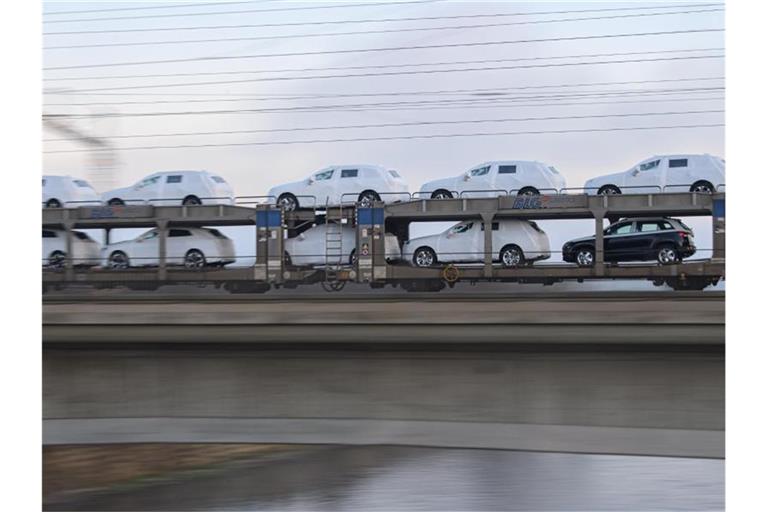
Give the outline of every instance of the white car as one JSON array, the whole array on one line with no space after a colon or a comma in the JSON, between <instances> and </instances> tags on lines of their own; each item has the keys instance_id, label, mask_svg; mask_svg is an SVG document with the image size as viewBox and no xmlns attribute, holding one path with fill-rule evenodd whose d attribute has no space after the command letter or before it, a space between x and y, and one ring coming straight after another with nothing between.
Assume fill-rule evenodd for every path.
<instances>
[{"instance_id":1,"label":"white car","mask_svg":"<svg viewBox=\"0 0 768 512\"><path fill-rule=\"evenodd\" d=\"M286 239L284 243L284 248L286 263L290 265L305 266L334 264L353 265L357 259L356 242L356 229L346 225L330 224L320 224L303 232L295 237ZM385 257L387 261L399 260L401 253L399 243L395 236L388 233L385 237Z\"/></svg>"},{"instance_id":2,"label":"white car","mask_svg":"<svg viewBox=\"0 0 768 512\"><path fill-rule=\"evenodd\" d=\"M166 264L171 265L182 265L192 270L210 265L225 265L235 261L234 245L231 239L215 229L205 228L171 227L168 231L166 241ZM142 266L157 266L159 262L159 233L157 229L152 229L131 240L112 243L102 249L102 265L107 268L120 269Z\"/></svg>"},{"instance_id":3,"label":"white car","mask_svg":"<svg viewBox=\"0 0 768 512\"><path fill-rule=\"evenodd\" d=\"M67 255L66 231L57 229L44 229L42 231L42 256L43 266L47 266L55 268L60 268L64 267ZM94 266L99 264L100 260L100 244L92 239L85 233L78 231L73 231L72 248L71 258L72 256L74 266Z\"/></svg>"},{"instance_id":4,"label":"white car","mask_svg":"<svg viewBox=\"0 0 768 512\"><path fill-rule=\"evenodd\" d=\"M479 220L468 220L457 224L440 234L420 237L409 240L403 245L402 259L418 267L428 267L440 263L456 262L473 263L484 261L484 224ZM548 235L532 221L510 219L492 222L492 240L493 260L500 263L505 267L515 267L538 260L548 259L550 255L550 245Z\"/></svg>"},{"instance_id":5,"label":"white car","mask_svg":"<svg viewBox=\"0 0 768 512\"><path fill-rule=\"evenodd\" d=\"M363 206L370 206L375 200L387 203L409 199L408 186L398 172L378 165L351 164L330 166L314 173L306 179L274 187L267 192L273 202L274 201L286 211L292 211L298 208L318 208L358 202Z\"/></svg>"},{"instance_id":6,"label":"white car","mask_svg":"<svg viewBox=\"0 0 768 512\"><path fill-rule=\"evenodd\" d=\"M493 197L510 194L525 195L534 195L552 193L556 194L561 189L566 187L566 182L562 175L552 166L537 161L495 161L484 163L474 167L459 176L435 180L426 183L420 188L419 198L446 199L462 196L469 197Z\"/></svg>"},{"instance_id":7,"label":"white car","mask_svg":"<svg viewBox=\"0 0 768 512\"><path fill-rule=\"evenodd\" d=\"M116 189L102 194L103 202L109 205L151 204L157 206L216 204L230 205L234 203L233 191L230 185L221 177L206 171L171 171L154 173L144 178L132 186Z\"/></svg>"},{"instance_id":8,"label":"white car","mask_svg":"<svg viewBox=\"0 0 768 512\"><path fill-rule=\"evenodd\" d=\"M699 155L672 155L654 156L643 161L626 171L595 177L585 182L584 188L586 193L593 194L648 193L661 192L696 192L711 193L716 191L719 185L725 184L725 161L721 158L705 154Z\"/></svg>"},{"instance_id":9,"label":"white car","mask_svg":"<svg viewBox=\"0 0 768 512\"><path fill-rule=\"evenodd\" d=\"M42 203L44 207L49 208L88 206L100 205L101 201L98 194L87 181L69 176L62 176L46 175L42 177Z\"/></svg>"}]
</instances>

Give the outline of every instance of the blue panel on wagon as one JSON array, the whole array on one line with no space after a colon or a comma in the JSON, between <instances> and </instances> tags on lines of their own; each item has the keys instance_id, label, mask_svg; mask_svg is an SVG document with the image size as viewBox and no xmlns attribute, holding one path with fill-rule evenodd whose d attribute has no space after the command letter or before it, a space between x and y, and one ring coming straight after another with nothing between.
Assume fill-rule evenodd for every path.
<instances>
[{"instance_id":1,"label":"blue panel on wagon","mask_svg":"<svg viewBox=\"0 0 768 512\"><path fill-rule=\"evenodd\" d=\"M725 217L725 199L718 199L713 201L713 216L723 218Z\"/></svg>"},{"instance_id":2,"label":"blue panel on wagon","mask_svg":"<svg viewBox=\"0 0 768 512\"><path fill-rule=\"evenodd\" d=\"M267 227L272 228L281 226L281 212L278 210L268 210L266 211L256 211L256 221L257 227Z\"/></svg>"},{"instance_id":3,"label":"blue panel on wagon","mask_svg":"<svg viewBox=\"0 0 768 512\"><path fill-rule=\"evenodd\" d=\"M384 222L384 208L358 208L358 223L366 225L383 224Z\"/></svg>"}]
</instances>

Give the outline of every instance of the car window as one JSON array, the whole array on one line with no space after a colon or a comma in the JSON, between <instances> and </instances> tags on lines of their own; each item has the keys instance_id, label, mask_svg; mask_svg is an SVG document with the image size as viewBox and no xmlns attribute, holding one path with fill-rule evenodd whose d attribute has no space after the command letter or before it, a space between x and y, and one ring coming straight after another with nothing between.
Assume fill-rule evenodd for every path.
<instances>
[{"instance_id":1,"label":"car window","mask_svg":"<svg viewBox=\"0 0 768 512\"><path fill-rule=\"evenodd\" d=\"M329 180L333 176L334 170L329 170L325 171L319 172L314 175L314 179L317 181Z\"/></svg>"},{"instance_id":2,"label":"car window","mask_svg":"<svg viewBox=\"0 0 768 512\"><path fill-rule=\"evenodd\" d=\"M548 166L548 169L554 174L560 174L555 167L551 166Z\"/></svg>"},{"instance_id":3,"label":"car window","mask_svg":"<svg viewBox=\"0 0 768 512\"><path fill-rule=\"evenodd\" d=\"M84 180L73 180L73 184L74 182L78 187L87 188L92 188L89 183Z\"/></svg>"},{"instance_id":4,"label":"car window","mask_svg":"<svg viewBox=\"0 0 768 512\"><path fill-rule=\"evenodd\" d=\"M486 166L484 167L483 167L471 170L470 173L471 176L480 176L488 174L490 170L490 166Z\"/></svg>"},{"instance_id":5,"label":"car window","mask_svg":"<svg viewBox=\"0 0 768 512\"><path fill-rule=\"evenodd\" d=\"M56 234L54 231L48 230L43 230L42 233L42 237L45 238L56 238Z\"/></svg>"},{"instance_id":6,"label":"car window","mask_svg":"<svg viewBox=\"0 0 768 512\"><path fill-rule=\"evenodd\" d=\"M358 170L356 169L342 169L341 172L341 178L346 178L357 177L358 175Z\"/></svg>"},{"instance_id":7,"label":"car window","mask_svg":"<svg viewBox=\"0 0 768 512\"><path fill-rule=\"evenodd\" d=\"M617 224L608 228L607 234L612 235L617 235L628 234L632 232L632 222L626 222L628 223Z\"/></svg>"},{"instance_id":8,"label":"car window","mask_svg":"<svg viewBox=\"0 0 768 512\"><path fill-rule=\"evenodd\" d=\"M644 222L639 222L638 227L638 232L649 232L658 231L661 229L659 221L642 221Z\"/></svg>"},{"instance_id":9,"label":"car window","mask_svg":"<svg viewBox=\"0 0 768 512\"><path fill-rule=\"evenodd\" d=\"M153 230L141 235L138 239L138 240L143 241L152 239L158 236L158 234L157 230Z\"/></svg>"},{"instance_id":10,"label":"car window","mask_svg":"<svg viewBox=\"0 0 768 512\"><path fill-rule=\"evenodd\" d=\"M166 178L166 183L181 183L182 181L183 176L181 175L168 175Z\"/></svg>"},{"instance_id":11,"label":"car window","mask_svg":"<svg viewBox=\"0 0 768 512\"><path fill-rule=\"evenodd\" d=\"M210 179L217 183L226 183L226 182L223 178L213 175L215 176L210 176Z\"/></svg>"},{"instance_id":12,"label":"car window","mask_svg":"<svg viewBox=\"0 0 768 512\"><path fill-rule=\"evenodd\" d=\"M656 160L644 163L639 166L639 169L642 171L653 169L659 166L660 160Z\"/></svg>"},{"instance_id":13,"label":"car window","mask_svg":"<svg viewBox=\"0 0 768 512\"><path fill-rule=\"evenodd\" d=\"M44 177L42 180L42 186L45 187L46 183L47 180Z\"/></svg>"},{"instance_id":14,"label":"car window","mask_svg":"<svg viewBox=\"0 0 768 512\"><path fill-rule=\"evenodd\" d=\"M492 222L492 231L498 231L499 229L499 222ZM485 225L485 223L480 223L481 231L484 231Z\"/></svg>"},{"instance_id":15,"label":"car window","mask_svg":"<svg viewBox=\"0 0 768 512\"><path fill-rule=\"evenodd\" d=\"M396 178L400 178L401 177L397 171L393 170L390 170L388 171L391 176Z\"/></svg>"},{"instance_id":16,"label":"car window","mask_svg":"<svg viewBox=\"0 0 768 512\"><path fill-rule=\"evenodd\" d=\"M218 238L222 239L226 239L228 238L219 231L219 230L211 228L207 228L207 231L215 237Z\"/></svg>"},{"instance_id":17,"label":"car window","mask_svg":"<svg viewBox=\"0 0 768 512\"><path fill-rule=\"evenodd\" d=\"M660 229L665 230L670 230L674 229L674 228L671 223L666 221L663 221L659 223L660 227Z\"/></svg>"},{"instance_id":18,"label":"car window","mask_svg":"<svg viewBox=\"0 0 768 512\"><path fill-rule=\"evenodd\" d=\"M147 178L146 178L139 182L136 186L137 189L144 188L153 185L159 181L160 180L160 176L155 176Z\"/></svg>"},{"instance_id":19,"label":"car window","mask_svg":"<svg viewBox=\"0 0 768 512\"><path fill-rule=\"evenodd\" d=\"M688 165L688 161L687 157L682 159L670 159L669 162L669 167L672 168L687 167Z\"/></svg>"},{"instance_id":20,"label":"car window","mask_svg":"<svg viewBox=\"0 0 768 512\"><path fill-rule=\"evenodd\" d=\"M192 235L190 231L189 230L181 229L170 229L168 233L168 237L181 237L190 236Z\"/></svg>"},{"instance_id":21,"label":"car window","mask_svg":"<svg viewBox=\"0 0 768 512\"><path fill-rule=\"evenodd\" d=\"M498 173L501 174L515 174L517 169L516 170L516 165L500 165L499 168Z\"/></svg>"},{"instance_id":22,"label":"car window","mask_svg":"<svg viewBox=\"0 0 768 512\"><path fill-rule=\"evenodd\" d=\"M451 233L457 234L462 233L464 233L470 230L473 226L473 222L468 223L460 224L451 229Z\"/></svg>"},{"instance_id":23,"label":"car window","mask_svg":"<svg viewBox=\"0 0 768 512\"><path fill-rule=\"evenodd\" d=\"M73 231L73 233L75 236L77 238L81 240L90 240L90 238L87 234L77 231Z\"/></svg>"}]
</instances>

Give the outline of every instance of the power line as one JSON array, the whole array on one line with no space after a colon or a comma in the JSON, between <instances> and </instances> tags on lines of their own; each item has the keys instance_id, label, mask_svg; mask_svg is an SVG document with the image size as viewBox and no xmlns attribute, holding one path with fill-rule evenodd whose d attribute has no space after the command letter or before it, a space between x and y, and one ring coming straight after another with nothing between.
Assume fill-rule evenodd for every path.
<instances>
[{"instance_id":1,"label":"power line","mask_svg":"<svg viewBox=\"0 0 768 512\"><path fill-rule=\"evenodd\" d=\"M485 119L473 120L425 121L356 125L343 125L308 127L248 130L197 132L140 134L111 136L109 140L116 139L193 136L228 135L263 133L293 132L304 131L351 129L389 128L396 127L444 125L512 122L545 121L626 117L639 117L654 116L723 113L723 109L717 110L700 110L609 114L605 114L574 116L557 116ZM43 142L60 142L78 140L69 138L62 138L58 139L44 139Z\"/></svg>"},{"instance_id":2,"label":"power line","mask_svg":"<svg viewBox=\"0 0 768 512\"><path fill-rule=\"evenodd\" d=\"M430 70L422 70L387 72L338 75L316 75L293 77L270 77L250 79L198 82L181 82L166 84L127 86L121 86L87 89L81 89L80 92L96 92L122 90L149 89L188 86L199 86L280 81L351 78L412 75L466 72L493 71L574 66L635 63L711 59L724 57L724 55L705 55L703 56L669 57L660 58L594 61L566 63L536 64L513 66L504 66Z\"/></svg>"},{"instance_id":3,"label":"power line","mask_svg":"<svg viewBox=\"0 0 768 512\"><path fill-rule=\"evenodd\" d=\"M555 88L590 87L597 86L679 82L725 80L724 75L714 77L690 77L648 80L599 82L548 84L540 84L524 86L511 86L470 89L459 89L423 91L380 92L364 93L334 94L294 95L278 94L238 94L237 96L243 99L258 98L268 99L278 97L286 99L307 99L366 96L416 95L431 94L460 93L505 90L517 90ZM108 96L223 96L220 93L90 93L72 90L65 90L61 91L44 91L48 94L75 96L91 95Z\"/></svg>"},{"instance_id":4,"label":"power line","mask_svg":"<svg viewBox=\"0 0 768 512\"><path fill-rule=\"evenodd\" d=\"M723 28L708 28L706 29L693 29L666 31L591 35L558 37L554 38L528 39L497 41L487 41L460 43L448 43L442 44L349 49L337 50L326 50L307 52L292 52L235 56L216 56L142 61L65 66L43 68L44 71L56 70L113 67L155 64L164 64L188 62L215 61L278 57L303 56L360 53L373 53L378 52L468 47L480 47L513 44L524 44L546 42L576 41L630 37L641 37L701 33L724 32Z\"/></svg>"},{"instance_id":5,"label":"power line","mask_svg":"<svg viewBox=\"0 0 768 512\"><path fill-rule=\"evenodd\" d=\"M438 134L430 134L403 136L373 137L367 137L340 139L319 139L288 141L254 142L242 143L192 144L182 145L152 146L139 146L115 148L122 151L169 149L181 149L227 147L262 146L328 143L338 143L404 140L454 138L484 136L502 136L581 133L635 131L642 130L687 129L723 127L725 123L717 123L713 124L671 125L628 127L549 130L535 131L489 132ZM81 152L81 150L54 150L43 152L48 154L59 153L74 153Z\"/></svg>"},{"instance_id":6,"label":"power line","mask_svg":"<svg viewBox=\"0 0 768 512\"><path fill-rule=\"evenodd\" d=\"M670 94L690 93L696 91L682 89L658 92L590 93L550 95L542 95L537 97L507 98L480 98L448 100L444 99L369 103L301 106L289 107L278 107L251 109L212 110L198 111L154 112L138 112L94 114L56 114L57 117L79 118L132 117L152 117L188 115L214 115L248 113L275 113L317 110L332 110L348 108L356 108L401 106L419 106L435 104L482 103L492 103L500 101L524 101L549 100L561 98L566 99L572 99L582 97L608 96L620 94L630 95L655 94ZM706 92L721 91L723 88L700 88L699 91Z\"/></svg>"},{"instance_id":7,"label":"power line","mask_svg":"<svg viewBox=\"0 0 768 512\"><path fill-rule=\"evenodd\" d=\"M62 23L104 21L116 21L142 19L153 19L170 17L179 18L184 17L226 15L256 13L277 12L332 9L345 8L368 7L414 4L424 4L438 2L444 0L408 0L406 1L398 1L352 4L330 5L315 6L293 7L262 9L254 9L234 11L192 13L164 14L112 17L88 18L84 18L61 20L44 20L43 23L51 24L56 23Z\"/></svg>"},{"instance_id":8,"label":"power line","mask_svg":"<svg viewBox=\"0 0 768 512\"><path fill-rule=\"evenodd\" d=\"M710 51L724 51L723 47L684 49L647 51L600 53L554 56L526 57L495 59L412 63L400 64L391 64L335 67L294 68L224 71L151 74L118 75L104 76L87 76L46 78L42 81L51 82L86 80L103 80L149 78L164 78L188 76L210 76L297 72L326 71L342 71L376 69L385 69L415 67L469 64L477 64L560 59L606 57L641 55L649 55L673 53L688 53Z\"/></svg>"},{"instance_id":9,"label":"power line","mask_svg":"<svg viewBox=\"0 0 768 512\"><path fill-rule=\"evenodd\" d=\"M612 12L633 10L697 8L706 7L721 6L722 4L705 3L701 4L637 7L608 8L573 10L481 14L390 18L379 18L352 20L334 20L280 23L243 24L235 25L212 25L196 26L116 29L77 31L44 32L43 35L74 35L112 33L156 32L163 31L211 30L278 27L329 25L353 23L357 24L366 23L381 23L436 20L474 19L485 18L508 17L540 15L565 14L580 14L598 12Z\"/></svg>"},{"instance_id":10,"label":"power line","mask_svg":"<svg viewBox=\"0 0 768 512\"><path fill-rule=\"evenodd\" d=\"M723 7L714 9L654 13L644 13L559 19L555 20L537 20L518 22L507 22L484 24L449 26L427 27L420 27L329 33L310 33L286 35L278 35L247 37L202 39L186 40L125 42L50 46L42 48L46 50L138 46L149 46L231 42L321 37L333 37L355 35L363 35L444 30L459 30L524 25L613 19L643 17L662 16L723 11Z\"/></svg>"},{"instance_id":11,"label":"power line","mask_svg":"<svg viewBox=\"0 0 768 512\"><path fill-rule=\"evenodd\" d=\"M43 13L43 16L69 15L76 14L85 14L107 12L129 11L144 10L171 9L211 6L224 6L240 4L245 4L260 3L260 2L251 0L252 1L223 2L197 3L188 2L183 5L161 6L152 6L132 7L90 10L62 11ZM274 1L272 0L261 0L264 1Z\"/></svg>"}]
</instances>

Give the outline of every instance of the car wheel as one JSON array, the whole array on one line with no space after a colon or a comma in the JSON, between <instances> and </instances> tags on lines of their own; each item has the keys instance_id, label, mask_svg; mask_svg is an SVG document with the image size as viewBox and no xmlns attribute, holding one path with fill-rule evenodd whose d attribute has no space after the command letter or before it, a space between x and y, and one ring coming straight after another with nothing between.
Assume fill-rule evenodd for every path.
<instances>
[{"instance_id":1,"label":"car wheel","mask_svg":"<svg viewBox=\"0 0 768 512\"><path fill-rule=\"evenodd\" d=\"M452 193L450 191L443 189L442 189L434 191L431 195L431 199L452 199L453 197Z\"/></svg>"},{"instance_id":2,"label":"car wheel","mask_svg":"<svg viewBox=\"0 0 768 512\"><path fill-rule=\"evenodd\" d=\"M714 186L710 183L706 181L698 181L691 186L690 191L691 192L706 193L710 194L715 192Z\"/></svg>"},{"instance_id":3,"label":"car wheel","mask_svg":"<svg viewBox=\"0 0 768 512\"><path fill-rule=\"evenodd\" d=\"M590 267L594 266L595 260L595 254L594 250L590 247L582 247L577 249L575 255L575 261L579 267Z\"/></svg>"},{"instance_id":4,"label":"car wheel","mask_svg":"<svg viewBox=\"0 0 768 512\"><path fill-rule=\"evenodd\" d=\"M111 206L122 206L125 204L123 200L118 198L113 198L109 200L107 204Z\"/></svg>"},{"instance_id":5,"label":"car wheel","mask_svg":"<svg viewBox=\"0 0 768 512\"><path fill-rule=\"evenodd\" d=\"M196 269L203 268L206 264L206 260L204 254L200 250L194 249L190 249L186 254L184 258L184 266L189 269Z\"/></svg>"},{"instance_id":6,"label":"car wheel","mask_svg":"<svg viewBox=\"0 0 768 512\"><path fill-rule=\"evenodd\" d=\"M46 202L45 207L48 208L61 208L61 204L59 200L55 199L50 199Z\"/></svg>"},{"instance_id":7,"label":"car wheel","mask_svg":"<svg viewBox=\"0 0 768 512\"><path fill-rule=\"evenodd\" d=\"M620 190L617 186L613 185L606 185L601 187L598 191L598 195L614 195L621 194Z\"/></svg>"},{"instance_id":8,"label":"car wheel","mask_svg":"<svg viewBox=\"0 0 768 512\"><path fill-rule=\"evenodd\" d=\"M372 207L374 202L381 201L379 194L374 191L370 190L366 190L361 193L358 198L358 202L362 207L367 208Z\"/></svg>"},{"instance_id":9,"label":"car wheel","mask_svg":"<svg viewBox=\"0 0 768 512\"><path fill-rule=\"evenodd\" d=\"M48 265L52 268L56 269L60 269L65 266L66 258L66 254L61 251L55 251L48 257Z\"/></svg>"},{"instance_id":10,"label":"car wheel","mask_svg":"<svg viewBox=\"0 0 768 512\"><path fill-rule=\"evenodd\" d=\"M184 206L197 205L202 205L202 201L197 197L192 195L184 198L182 202L183 207Z\"/></svg>"},{"instance_id":11,"label":"car wheel","mask_svg":"<svg viewBox=\"0 0 768 512\"><path fill-rule=\"evenodd\" d=\"M526 262L522 251L517 245L507 245L501 249L499 258L502 264L506 268L512 268L520 266Z\"/></svg>"},{"instance_id":12,"label":"car wheel","mask_svg":"<svg viewBox=\"0 0 768 512\"><path fill-rule=\"evenodd\" d=\"M539 190L534 187L525 187L521 189L520 189L517 194L519 196L535 196L540 195L540 194Z\"/></svg>"},{"instance_id":13,"label":"car wheel","mask_svg":"<svg viewBox=\"0 0 768 512\"><path fill-rule=\"evenodd\" d=\"M657 249L656 258L659 263L663 265L668 265L673 264L679 261L679 256L678 252L674 246L670 245L663 245Z\"/></svg>"},{"instance_id":14,"label":"car wheel","mask_svg":"<svg viewBox=\"0 0 768 512\"><path fill-rule=\"evenodd\" d=\"M120 270L129 268L129 261L128 257L124 252L120 251L114 251L110 256L108 261L110 269Z\"/></svg>"},{"instance_id":15,"label":"car wheel","mask_svg":"<svg viewBox=\"0 0 768 512\"><path fill-rule=\"evenodd\" d=\"M429 267L433 265L437 262L437 258L434 250L428 247L420 247L414 252L413 261L415 266L424 268Z\"/></svg>"},{"instance_id":16,"label":"car wheel","mask_svg":"<svg viewBox=\"0 0 768 512\"><path fill-rule=\"evenodd\" d=\"M299 205L297 198L292 194L287 193L279 195L277 202L277 205L283 208L283 210L289 212L298 209Z\"/></svg>"}]
</instances>

